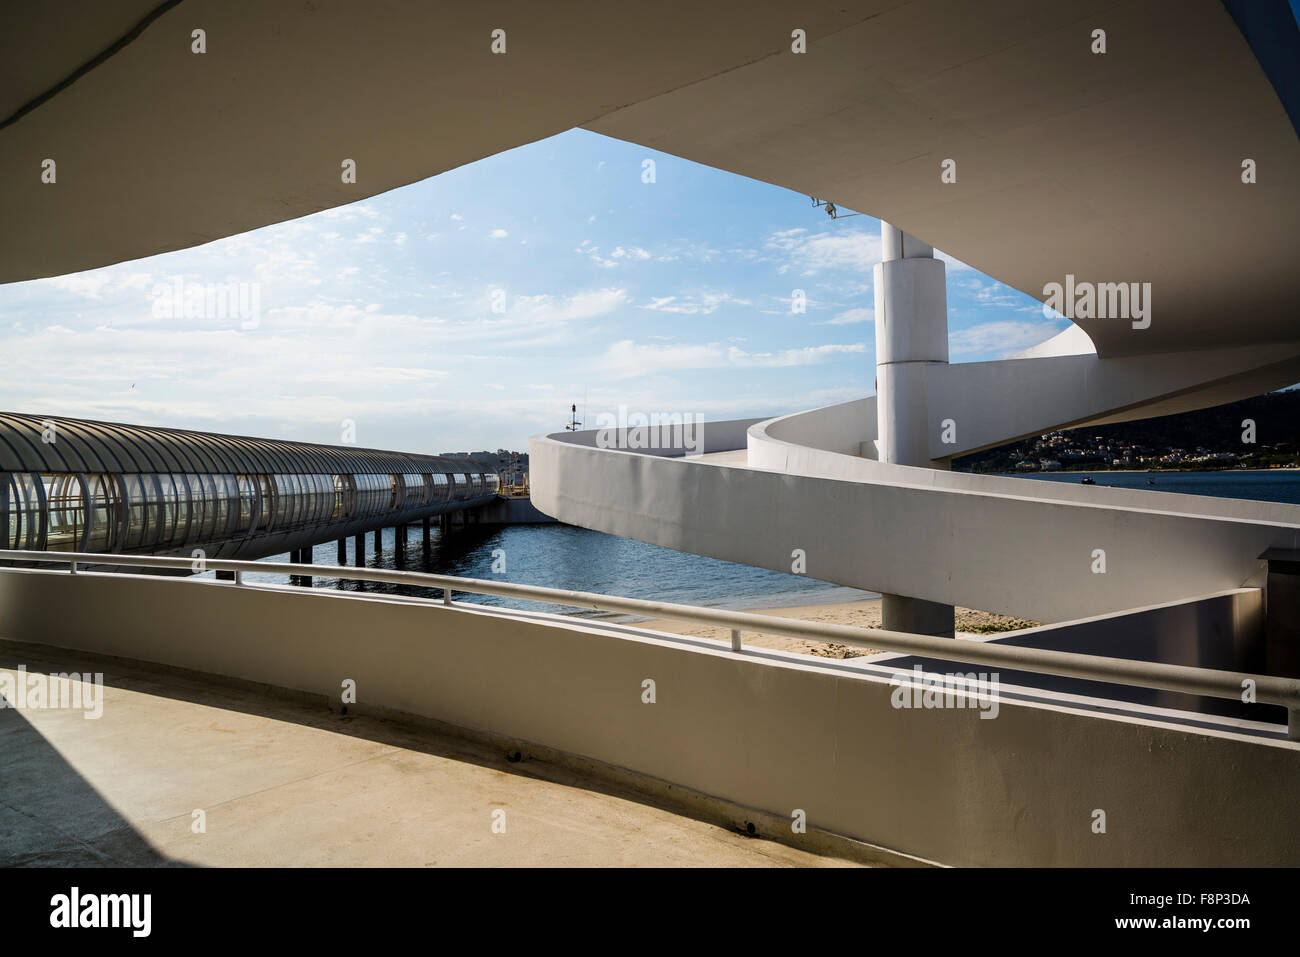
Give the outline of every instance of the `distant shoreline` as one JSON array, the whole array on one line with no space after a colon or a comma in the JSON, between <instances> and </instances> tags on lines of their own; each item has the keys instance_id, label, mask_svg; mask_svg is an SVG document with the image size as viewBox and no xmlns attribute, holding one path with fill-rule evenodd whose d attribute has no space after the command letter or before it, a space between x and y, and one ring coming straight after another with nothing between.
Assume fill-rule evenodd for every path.
<instances>
[{"instance_id":1,"label":"distant shoreline","mask_svg":"<svg viewBox=\"0 0 1300 957\"><path fill-rule=\"evenodd\" d=\"M1040 471L1030 472L968 472L960 474L991 475L1010 477L1025 477L1066 474L1102 475L1119 474L1212 474L1294 472L1300 471L1300 467L1277 467L1275 468L1225 469L1170 468L1152 469L1088 469L1064 468L1047 472Z\"/></svg>"}]
</instances>

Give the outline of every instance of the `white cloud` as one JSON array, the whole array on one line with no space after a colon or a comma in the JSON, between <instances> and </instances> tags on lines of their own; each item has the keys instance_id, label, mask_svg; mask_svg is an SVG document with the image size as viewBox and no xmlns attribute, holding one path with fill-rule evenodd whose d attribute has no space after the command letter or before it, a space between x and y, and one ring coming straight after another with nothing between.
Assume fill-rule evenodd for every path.
<instances>
[{"instance_id":1,"label":"white cloud","mask_svg":"<svg viewBox=\"0 0 1300 957\"><path fill-rule=\"evenodd\" d=\"M980 305L1014 309L1026 309L1026 297L1021 293L994 280L986 281L973 277L967 279L957 280L954 284L957 290L961 290ZM1035 302L1027 306L1030 310L1041 314L1041 304Z\"/></svg>"},{"instance_id":2,"label":"white cloud","mask_svg":"<svg viewBox=\"0 0 1300 957\"><path fill-rule=\"evenodd\" d=\"M1057 334L1061 328L1059 324L1048 321L1034 322L1014 320L1000 320L981 324L951 332L949 338L950 351L954 355L989 354L994 358L1003 358L1036 345Z\"/></svg>"},{"instance_id":3,"label":"white cloud","mask_svg":"<svg viewBox=\"0 0 1300 957\"><path fill-rule=\"evenodd\" d=\"M854 308L839 314L821 324L832 325L845 325L866 322L874 322L874 310L870 308Z\"/></svg>"},{"instance_id":4,"label":"white cloud","mask_svg":"<svg viewBox=\"0 0 1300 957\"><path fill-rule=\"evenodd\" d=\"M645 261L652 258L651 253L645 249L637 246L624 246L620 245L614 248L608 257L601 254L600 247L594 244L589 240L584 240L574 251L588 257L597 265L603 268L613 268L621 263L637 261Z\"/></svg>"},{"instance_id":5,"label":"white cloud","mask_svg":"<svg viewBox=\"0 0 1300 957\"><path fill-rule=\"evenodd\" d=\"M496 239L507 238L509 234L508 231L502 228L496 228L489 234L488 238Z\"/></svg>"},{"instance_id":6,"label":"white cloud","mask_svg":"<svg viewBox=\"0 0 1300 957\"><path fill-rule=\"evenodd\" d=\"M144 272L124 272L122 268L109 266L97 269L34 281L37 285L41 284L70 293L75 296L96 300L124 291L149 290L154 283L151 274Z\"/></svg>"},{"instance_id":7,"label":"white cloud","mask_svg":"<svg viewBox=\"0 0 1300 957\"><path fill-rule=\"evenodd\" d=\"M773 353L747 353L734 346L728 349L728 356L734 365L758 367L778 367L803 366L817 364L839 355L863 353L867 350L864 342L850 344L828 344L784 350Z\"/></svg>"},{"instance_id":8,"label":"white cloud","mask_svg":"<svg viewBox=\"0 0 1300 957\"><path fill-rule=\"evenodd\" d=\"M546 295L519 297L507 311L512 320L527 323L549 323L591 319L608 314L628 302L627 290L619 288L608 288L593 291L578 293L568 297L558 297Z\"/></svg>"},{"instance_id":9,"label":"white cloud","mask_svg":"<svg viewBox=\"0 0 1300 957\"><path fill-rule=\"evenodd\" d=\"M584 240L574 251L580 254L588 256L596 265L602 268L613 268L619 265L617 261L602 256L598 246L592 244L590 240Z\"/></svg>"},{"instance_id":10,"label":"white cloud","mask_svg":"<svg viewBox=\"0 0 1300 957\"><path fill-rule=\"evenodd\" d=\"M645 260L649 259L651 254L646 250L639 247L631 247L625 248L619 245L611 254L612 259Z\"/></svg>"},{"instance_id":11,"label":"white cloud","mask_svg":"<svg viewBox=\"0 0 1300 957\"><path fill-rule=\"evenodd\" d=\"M775 352L748 352L734 345L724 346L718 343L696 344L642 344L630 339L612 343L600 360L599 367L618 379L663 372L707 368L763 368L803 366L821 363L839 355L861 353L866 349L865 344L832 344L782 350Z\"/></svg>"},{"instance_id":12,"label":"white cloud","mask_svg":"<svg viewBox=\"0 0 1300 957\"><path fill-rule=\"evenodd\" d=\"M764 244L768 257L782 263L778 270L783 273L793 270L801 275L810 276L825 271L848 270L870 276L875 266L882 259L882 243L879 231L857 228L824 230L813 234L802 227L770 233ZM945 262L950 272L970 269L967 265L936 249L935 257Z\"/></svg>"},{"instance_id":13,"label":"white cloud","mask_svg":"<svg viewBox=\"0 0 1300 957\"><path fill-rule=\"evenodd\" d=\"M714 313L722 304L751 305L750 301L735 297L728 293L705 292L705 293L680 296L652 297L649 303L640 305L643 309L660 312L693 315Z\"/></svg>"},{"instance_id":14,"label":"white cloud","mask_svg":"<svg viewBox=\"0 0 1300 957\"><path fill-rule=\"evenodd\" d=\"M777 232L770 235L764 244L769 253L784 261L779 272L795 271L802 275L812 275L825 270L850 270L869 273L881 259L881 240L878 232L868 232L858 229L833 232L808 233L806 229L799 228Z\"/></svg>"}]
</instances>

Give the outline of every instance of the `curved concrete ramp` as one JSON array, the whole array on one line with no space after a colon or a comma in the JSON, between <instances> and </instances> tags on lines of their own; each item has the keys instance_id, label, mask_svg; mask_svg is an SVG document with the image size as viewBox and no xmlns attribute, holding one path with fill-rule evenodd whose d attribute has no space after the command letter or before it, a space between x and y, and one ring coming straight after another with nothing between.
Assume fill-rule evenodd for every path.
<instances>
[{"instance_id":1,"label":"curved concrete ramp","mask_svg":"<svg viewBox=\"0 0 1300 957\"><path fill-rule=\"evenodd\" d=\"M540 509L566 522L711 557L790 572L794 549L806 552L808 576L858 588L902 594L1048 622L1056 622L1204 595L1230 588L1262 584L1267 564L1259 558L1269 547L1300 548L1300 506L1124 489L1064 485L885 464L858 454L874 440L874 398L752 424L752 419L703 425L708 454L748 447L746 464L721 456L683 457L679 451L602 448L597 430L533 438L530 448L533 501ZM1096 549L1106 551L1106 573L1093 573Z\"/></svg>"}]
</instances>

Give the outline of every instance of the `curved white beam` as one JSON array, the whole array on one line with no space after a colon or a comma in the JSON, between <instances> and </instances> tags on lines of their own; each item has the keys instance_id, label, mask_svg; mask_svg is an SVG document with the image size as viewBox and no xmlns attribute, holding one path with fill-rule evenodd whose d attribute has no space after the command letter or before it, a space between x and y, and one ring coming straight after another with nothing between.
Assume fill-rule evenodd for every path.
<instances>
[{"instance_id":1,"label":"curved white beam","mask_svg":"<svg viewBox=\"0 0 1300 957\"><path fill-rule=\"evenodd\" d=\"M1101 359L1095 355L1061 355L926 367L925 395L932 420L928 431L930 456L935 460L946 459L1061 428L1117 422L1201 409L1272 391L1300 381L1300 342ZM953 428L940 427L945 420L951 421Z\"/></svg>"},{"instance_id":2,"label":"curved white beam","mask_svg":"<svg viewBox=\"0 0 1300 957\"><path fill-rule=\"evenodd\" d=\"M807 553L807 575L840 584L1053 622L1112 612L1247 585L1262 585L1265 563L1258 558L1269 547L1300 548L1300 506L1145 491L1062 485L883 464L851 453L862 422L875 422L873 398L755 424L749 430L749 464L743 467L704 457L684 458L596 447L596 432L535 437L529 448L534 504L562 521L683 551L789 572L795 548ZM1093 573L1098 549L1106 553L1106 573ZM735 423L709 423L704 430L735 431Z\"/></svg>"}]
</instances>

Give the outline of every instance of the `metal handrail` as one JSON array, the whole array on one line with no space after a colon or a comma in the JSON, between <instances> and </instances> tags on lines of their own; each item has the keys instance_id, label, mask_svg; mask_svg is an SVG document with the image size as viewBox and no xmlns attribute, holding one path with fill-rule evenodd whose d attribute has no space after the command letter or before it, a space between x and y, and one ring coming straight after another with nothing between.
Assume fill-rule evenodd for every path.
<instances>
[{"instance_id":1,"label":"metal handrail","mask_svg":"<svg viewBox=\"0 0 1300 957\"><path fill-rule=\"evenodd\" d=\"M74 575L80 565L181 569L236 572L235 587L246 586L242 572L254 572L387 583L442 589L444 604L450 604L453 590L723 627L730 630L732 651L744 652L740 633L753 632L918 655L946 660L1241 701L1248 682L1253 683L1255 702L1285 706L1289 715L1289 738L1300 741L1300 679L979 642L768 616L751 613L613 596L594 593L410 571L224 559L88 553L0 550L0 560L68 565Z\"/></svg>"}]
</instances>

